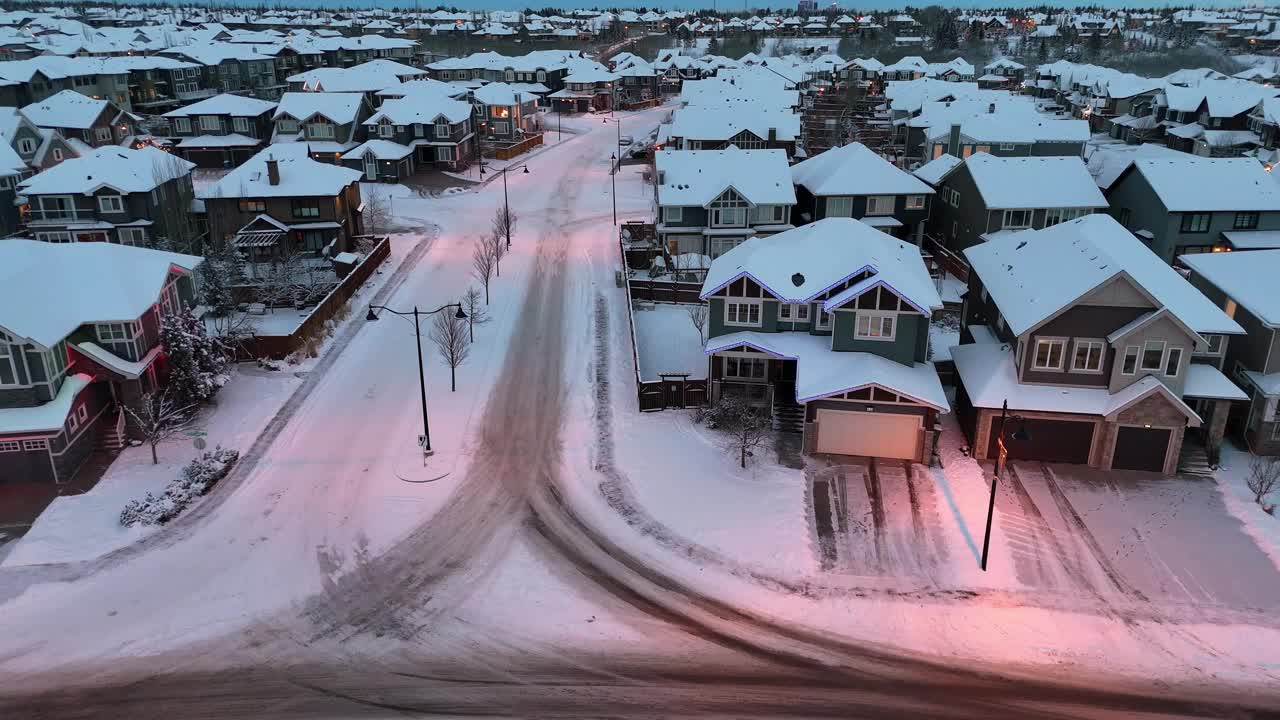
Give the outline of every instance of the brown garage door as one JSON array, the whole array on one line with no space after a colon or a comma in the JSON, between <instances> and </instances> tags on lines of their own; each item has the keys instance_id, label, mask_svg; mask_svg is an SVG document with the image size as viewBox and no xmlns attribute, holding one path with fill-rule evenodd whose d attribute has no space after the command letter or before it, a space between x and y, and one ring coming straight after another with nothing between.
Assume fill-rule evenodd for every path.
<instances>
[{"instance_id":1,"label":"brown garage door","mask_svg":"<svg viewBox=\"0 0 1280 720\"><path fill-rule=\"evenodd\" d=\"M1094 422L1039 419L1026 419L1025 424L1030 440L1012 440L1009 436L1021 426L1021 420L1008 420L1005 425L1005 444L1009 459L1084 464L1088 463L1093 436ZM1000 423L999 416L992 418L987 457L993 460L997 454L997 430Z\"/></svg>"},{"instance_id":2,"label":"brown garage door","mask_svg":"<svg viewBox=\"0 0 1280 720\"><path fill-rule=\"evenodd\" d=\"M1165 460L1172 432L1170 429L1154 428L1126 427L1122 426L1118 430L1116 446L1113 456L1112 469L1163 472Z\"/></svg>"}]
</instances>

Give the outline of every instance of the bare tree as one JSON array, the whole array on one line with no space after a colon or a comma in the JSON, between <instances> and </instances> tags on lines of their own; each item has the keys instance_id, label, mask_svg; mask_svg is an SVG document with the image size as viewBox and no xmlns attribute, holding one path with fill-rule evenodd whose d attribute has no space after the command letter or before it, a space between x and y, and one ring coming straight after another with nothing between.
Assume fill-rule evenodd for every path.
<instances>
[{"instance_id":1,"label":"bare tree","mask_svg":"<svg viewBox=\"0 0 1280 720\"><path fill-rule=\"evenodd\" d=\"M218 345L222 353L230 360L234 360L238 354L237 350L247 350L247 343L256 336L257 329L255 320L246 313L233 312L220 316L212 316L208 334Z\"/></svg>"},{"instance_id":2,"label":"bare tree","mask_svg":"<svg viewBox=\"0 0 1280 720\"><path fill-rule=\"evenodd\" d=\"M451 392L456 391L456 369L468 358L470 346L467 340L467 328L466 321L457 317L455 313L447 312L436 313L430 337L436 346L442 360L451 368Z\"/></svg>"},{"instance_id":3,"label":"bare tree","mask_svg":"<svg viewBox=\"0 0 1280 720\"><path fill-rule=\"evenodd\" d=\"M144 439L150 446L153 464L158 464L157 446L161 442L174 436L185 426L192 416L195 405L179 405L167 387L159 392L145 393L137 410L125 405L125 412L134 422L142 434Z\"/></svg>"},{"instance_id":4,"label":"bare tree","mask_svg":"<svg viewBox=\"0 0 1280 720\"><path fill-rule=\"evenodd\" d=\"M470 341L474 343L474 326L488 322L490 318L485 307L481 301L481 292L474 286L468 289L463 298L462 302L463 310L467 315L467 319Z\"/></svg>"},{"instance_id":5,"label":"bare tree","mask_svg":"<svg viewBox=\"0 0 1280 720\"><path fill-rule=\"evenodd\" d=\"M739 456L740 467L746 469L746 459L754 449L763 445L768 436L770 428L768 418L738 394L727 393L722 395L714 406L705 412L703 417L712 427L721 431L725 434L722 444L726 451L733 452Z\"/></svg>"},{"instance_id":6,"label":"bare tree","mask_svg":"<svg viewBox=\"0 0 1280 720\"><path fill-rule=\"evenodd\" d=\"M496 211L492 221L492 229L495 235L504 238L507 249L511 247L511 237L514 232L519 218L515 211L505 205Z\"/></svg>"},{"instance_id":7,"label":"bare tree","mask_svg":"<svg viewBox=\"0 0 1280 720\"><path fill-rule=\"evenodd\" d=\"M509 252L509 245L504 242L501 235L494 233L489 238L490 243L494 257L495 269L496 276L500 277L500 265L502 260Z\"/></svg>"},{"instance_id":8,"label":"bare tree","mask_svg":"<svg viewBox=\"0 0 1280 720\"><path fill-rule=\"evenodd\" d=\"M490 284L496 265L493 244L488 237L481 237L475 242L472 255L472 275L483 284L486 305L490 302L489 297Z\"/></svg>"},{"instance_id":9,"label":"bare tree","mask_svg":"<svg viewBox=\"0 0 1280 720\"><path fill-rule=\"evenodd\" d=\"M391 199L384 189L371 189L365 199L363 213L364 223L368 232L375 235L385 233L389 228L391 221Z\"/></svg>"},{"instance_id":10,"label":"bare tree","mask_svg":"<svg viewBox=\"0 0 1280 720\"><path fill-rule=\"evenodd\" d=\"M1274 457L1253 456L1250 460L1250 472L1246 479L1247 488L1254 494L1256 504L1266 508L1265 499L1272 492L1280 489L1280 458Z\"/></svg>"},{"instance_id":11,"label":"bare tree","mask_svg":"<svg viewBox=\"0 0 1280 720\"><path fill-rule=\"evenodd\" d=\"M687 307L687 312L691 322L698 331L700 336L700 341L704 343L706 339L704 329L708 319L708 306L704 303Z\"/></svg>"}]
</instances>

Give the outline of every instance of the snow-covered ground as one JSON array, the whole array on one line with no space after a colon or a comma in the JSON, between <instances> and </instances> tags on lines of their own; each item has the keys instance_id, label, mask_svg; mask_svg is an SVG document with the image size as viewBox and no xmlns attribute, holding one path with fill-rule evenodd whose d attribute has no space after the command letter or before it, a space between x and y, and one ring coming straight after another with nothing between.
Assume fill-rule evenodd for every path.
<instances>
[{"instance_id":1,"label":"snow-covered ground","mask_svg":"<svg viewBox=\"0 0 1280 720\"><path fill-rule=\"evenodd\" d=\"M1252 455L1233 446L1228 442L1223 444L1220 462L1220 467L1215 474L1223 502L1232 515L1238 519L1247 533L1268 556L1278 569L1280 569L1280 509L1274 514L1268 514L1255 501L1254 495L1246 486ZM1280 491L1273 491L1266 501L1279 509L1280 505Z\"/></svg>"},{"instance_id":2,"label":"snow-covered ground","mask_svg":"<svg viewBox=\"0 0 1280 720\"><path fill-rule=\"evenodd\" d=\"M660 380L659 373L687 373L691 379L705 379L707 371L707 361L699 332L689 318L688 305L660 303L636 303L632 315L635 328L636 342L640 368L640 377L644 380Z\"/></svg>"}]
</instances>

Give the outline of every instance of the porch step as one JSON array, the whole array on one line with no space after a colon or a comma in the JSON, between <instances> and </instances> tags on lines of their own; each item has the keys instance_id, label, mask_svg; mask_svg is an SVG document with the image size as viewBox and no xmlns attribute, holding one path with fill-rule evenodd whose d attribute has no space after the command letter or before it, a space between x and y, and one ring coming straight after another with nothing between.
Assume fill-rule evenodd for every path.
<instances>
[{"instance_id":1,"label":"porch step","mask_svg":"<svg viewBox=\"0 0 1280 720\"><path fill-rule=\"evenodd\" d=\"M123 418L118 415L111 415L103 419L98 428L97 436L95 440L95 447L101 450L118 451L123 449L127 444L127 439L124 432Z\"/></svg>"},{"instance_id":2,"label":"porch step","mask_svg":"<svg viewBox=\"0 0 1280 720\"><path fill-rule=\"evenodd\" d=\"M1177 471L1182 474L1208 478L1214 477L1214 471L1209 463L1206 449L1202 446L1194 443L1184 442L1180 453Z\"/></svg>"},{"instance_id":3,"label":"porch step","mask_svg":"<svg viewBox=\"0 0 1280 720\"><path fill-rule=\"evenodd\" d=\"M802 433L805 416L804 407L794 404L775 403L772 415L772 426L775 431L797 433Z\"/></svg>"}]
</instances>

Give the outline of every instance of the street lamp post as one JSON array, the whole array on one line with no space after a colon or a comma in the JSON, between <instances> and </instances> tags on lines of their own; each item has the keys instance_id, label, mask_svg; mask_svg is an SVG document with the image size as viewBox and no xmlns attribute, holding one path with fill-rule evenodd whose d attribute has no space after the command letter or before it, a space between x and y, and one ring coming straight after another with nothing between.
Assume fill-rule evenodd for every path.
<instances>
[{"instance_id":1,"label":"street lamp post","mask_svg":"<svg viewBox=\"0 0 1280 720\"><path fill-rule=\"evenodd\" d=\"M621 143L621 119L603 118L602 123L614 123L617 129L617 146L619 150L611 154L610 160L611 164L610 170L612 189L613 219L613 224L617 227L616 190L616 173L621 159L619 155Z\"/></svg>"},{"instance_id":2,"label":"street lamp post","mask_svg":"<svg viewBox=\"0 0 1280 720\"><path fill-rule=\"evenodd\" d=\"M998 427L997 444L997 455L992 479L981 558L981 569L985 572L987 568L987 564L994 509L998 481L1002 467L1006 459L1007 453L1004 441L1005 426L1007 419L1014 419L1020 421L1021 425L1011 436L1012 440L1025 441L1030 440L1030 435L1026 428L1025 418L1017 415L1009 416L1008 412L1007 399L1002 403L1002 409Z\"/></svg>"},{"instance_id":3,"label":"street lamp post","mask_svg":"<svg viewBox=\"0 0 1280 720\"><path fill-rule=\"evenodd\" d=\"M505 167L498 171L502 175L504 195L504 222L506 237L506 243L509 250L511 246L511 237L510 233L511 229L508 191L507 176L507 171L523 168L523 174L531 174L527 162L518 165ZM480 169L480 174L483 178L484 172L484 166L482 162Z\"/></svg>"},{"instance_id":4,"label":"street lamp post","mask_svg":"<svg viewBox=\"0 0 1280 720\"><path fill-rule=\"evenodd\" d=\"M456 308L455 318L462 319L467 317L460 303L451 303L443 306L433 311L420 311L416 305L412 311L407 312L395 310L385 306L370 304L366 317L366 321L374 321L378 320L375 309L386 311L402 317L413 316L414 323L420 386L420 393L423 427L423 436L420 444L423 450L424 456L430 456L433 452L430 442L423 359L422 354L420 326L420 317L433 315L449 308Z\"/></svg>"}]
</instances>

